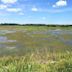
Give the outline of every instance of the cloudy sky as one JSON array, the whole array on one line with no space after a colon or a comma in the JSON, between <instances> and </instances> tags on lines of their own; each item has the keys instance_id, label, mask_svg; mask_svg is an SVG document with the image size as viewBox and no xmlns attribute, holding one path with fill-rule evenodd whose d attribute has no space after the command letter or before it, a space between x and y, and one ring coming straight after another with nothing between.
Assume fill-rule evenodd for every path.
<instances>
[{"instance_id":1,"label":"cloudy sky","mask_svg":"<svg viewBox=\"0 0 72 72\"><path fill-rule=\"evenodd\" d=\"M27 23L38 23L42 24L40 23L44 24L42 23L47 24L72 24L72 0L0 0L0 23L18 23L22 24Z\"/></svg>"}]
</instances>

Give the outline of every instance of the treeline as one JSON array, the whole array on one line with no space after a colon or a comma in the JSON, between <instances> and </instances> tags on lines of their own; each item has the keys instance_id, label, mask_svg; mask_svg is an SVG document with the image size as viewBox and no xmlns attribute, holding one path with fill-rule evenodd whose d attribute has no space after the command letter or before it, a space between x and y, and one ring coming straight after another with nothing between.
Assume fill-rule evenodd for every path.
<instances>
[{"instance_id":1,"label":"treeline","mask_svg":"<svg viewBox=\"0 0 72 72\"><path fill-rule=\"evenodd\" d=\"M21 24L11 23L2 23L0 24L1 26L6 25L4 26L13 25L19 25Z\"/></svg>"},{"instance_id":2,"label":"treeline","mask_svg":"<svg viewBox=\"0 0 72 72\"><path fill-rule=\"evenodd\" d=\"M0 26L42 26L55 27L68 27L72 26L72 25L67 25L69 24L64 25L52 24L22 24L10 23L1 23Z\"/></svg>"}]
</instances>

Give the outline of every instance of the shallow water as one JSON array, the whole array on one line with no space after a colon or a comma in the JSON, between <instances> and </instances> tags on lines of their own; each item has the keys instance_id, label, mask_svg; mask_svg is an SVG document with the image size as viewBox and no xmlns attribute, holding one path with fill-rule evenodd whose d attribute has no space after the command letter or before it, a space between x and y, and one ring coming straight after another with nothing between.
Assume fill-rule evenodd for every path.
<instances>
[{"instance_id":1,"label":"shallow water","mask_svg":"<svg viewBox=\"0 0 72 72\"><path fill-rule=\"evenodd\" d=\"M11 42L16 42L16 40L8 40L6 36L0 36L0 43Z\"/></svg>"},{"instance_id":2,"label":"shallow water","mask_svg":"<svg viewBox=\"0 0 72 72\"><path fill-rule=\"evenodd\" d=\"M53 30L49 30L43 31L45 30L41 31L43 30L37 31L38 30L34 31L20 30L0 30L0 50L1 48L0 52L1 54L3 50L3 52L8 52L8 50L14 53L15 51L15 53L17 52L20 53L18 52L22 53L25 53L30 51L31 52L30 48L34 49L33 50L37 49L41 49L39 50L46 48L51 51L53 50L54 49L58 49L71 48L72 46L72 30L66 30L57 29ZM52 50L50 50L51 48Z\"/></svg>"},{"instance_id":3,"label":"shallow water","mask_svg":"<svg viewBox=\"0 0 72 72\"><path fill-rule=\"evenodd\" d=\"M17 31L13 30L0 30L0 35L3 35L9 33L15 33Z\"/></svg>"}]
</instances>

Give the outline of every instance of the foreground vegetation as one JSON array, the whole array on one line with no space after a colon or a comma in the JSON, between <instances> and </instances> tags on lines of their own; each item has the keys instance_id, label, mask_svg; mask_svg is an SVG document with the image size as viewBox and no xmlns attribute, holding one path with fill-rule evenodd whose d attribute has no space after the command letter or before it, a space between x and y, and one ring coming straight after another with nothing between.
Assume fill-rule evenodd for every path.
<instances>
[{"instance_id":1,"label":"foreground vegetation","mask_svg":"<svg viewBox=\"0 0 72 72\"><path fill-rule=\"evenodd\" d=\"M49 56L47 60L47 58L45 59L41 59L40 55L39 54L36 59L36 56L34 54L27 56L29 55L25 56L19 56L21 57L17 56L13 56L15 57L11 56L5 57L0 58L0 72L72 72L72 54L71 53L69 54L65 54L61 55L61 53L59 56L55 55L55 57L53 54L53 58L49 58Z\"/></svg>"},{"instance_id":2,"label":"foreground vegetation","mask_svg":"<svg viewBox=\"0 0 72 72\"><path fill-rule=\"evenodd\" d=\"M0 28L0 72L72 72L72 26L59 26L55 25L51 26L43 25L37 26L39 25L27 25L23 26L19 25L10 26L2 25Z\"/></svg>"}]
</instances>

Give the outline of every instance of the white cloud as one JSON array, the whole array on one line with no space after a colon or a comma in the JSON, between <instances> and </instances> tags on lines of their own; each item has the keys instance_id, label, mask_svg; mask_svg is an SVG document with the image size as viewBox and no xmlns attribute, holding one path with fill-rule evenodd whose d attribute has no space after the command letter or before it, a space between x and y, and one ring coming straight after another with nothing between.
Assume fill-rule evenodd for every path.
<instances>
[{"instance_id":1,"label":"white cloud","mask_svg":"<svg viewBox=\"0 0 72 72\"><path fill-rule=\"evenodd\" d=\"M58 7L67 6L67 1L65 0L60 0L56 2L53 6L54 7Z\"/></svg>"},{"instance_id":2,"label":"white cloud","mask_svg":"<svg viewBox=\"0 0 72 72\"><path fill-rule=\"evenodd\" d=\"M0 7L0 9L4 9L7 8L7 5L5 5L1 4Z\"/></svg>"},{"instance_id":3,"label":"white cloud","mask_svg":"<svg viewBox=\"0 0 72 72\"><path fill-rule=\"evenodd\" d=\"M19 12L23 10L20 8L7 8L6 11L11 12Z\"/></svg>"},{"instance_id":4,"label":"white cloud","mask_svg":"<svg viewBox=\"0 0 72 72\"><path fill-rule=\"evenodd\" d=\"M1 2L6 3L14 3L18 1L16 0L1 0Z\"/></svg>"},{"instance_id":5,"label":"white cloud","mask_svg":"<svg viewBox=\"0 0 72 72\"><path fill-rule=\"evenodd\" d=\"M68 8L60 9L55 8L57 9L48 9L38 8L38 12L42 12L51 13L57 13L68 12L72 12L72 8ZM43 19L45 19L44 17Z\"/></svg>"},{"instance_id":6,"label":"white cloud","mask_svg":"<svg viewBox=\"0 0 72 72\"><path fill-rule=\"evenodd\" d=\"M35 12L39 10L35 7L34 6L31 10Z\"/></svg>"}]
</instances>

